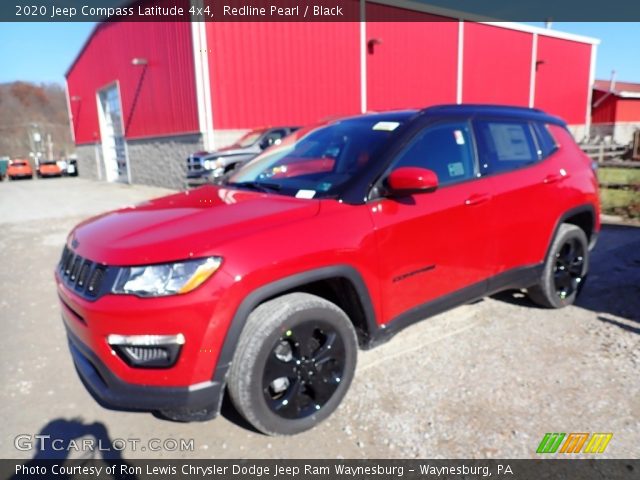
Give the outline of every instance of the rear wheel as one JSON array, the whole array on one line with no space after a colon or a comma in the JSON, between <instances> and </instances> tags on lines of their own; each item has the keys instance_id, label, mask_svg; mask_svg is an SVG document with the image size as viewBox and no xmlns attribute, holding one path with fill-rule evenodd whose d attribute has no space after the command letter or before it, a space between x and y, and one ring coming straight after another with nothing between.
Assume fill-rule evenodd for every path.
<instances>
[{"instance_id":1,"label":"rear wheel","mask_svg":"<svg viewBox=\"0 0 640 480\"><path fill-rule=\"evenodd\" d=\"M588 241L585 232L577 226L568 224L562 224L559 229L550 249L539 284L529 289L528 295L532 301L544 307L551 308L560 308L573 304L584 283L588 271L589 259Z\"/></svg>"},{"instance_id":2,"label":"rear wheel","mask_svg":"<svg viewBox=\"0 0 640 480\"><path fill-rule=\"evenodd\" d=\"M334 304L317 296L304 293L291 293L267 302L256 308L249 317L240 339L229 373L228 384L229 393L236 408L255 428L268 435L292 435L309 429L328 417L337 407L346 393L354 375L357 353L357 342L355 332L346 314Z\"/></svg>"}]
</instances>

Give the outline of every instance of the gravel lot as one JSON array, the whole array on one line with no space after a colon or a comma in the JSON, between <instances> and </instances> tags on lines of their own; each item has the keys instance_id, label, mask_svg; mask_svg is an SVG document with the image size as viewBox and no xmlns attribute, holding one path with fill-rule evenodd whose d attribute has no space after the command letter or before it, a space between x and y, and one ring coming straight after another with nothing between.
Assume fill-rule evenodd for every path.
<instances>
[{"instance_id":1,"label":"gravel lot","mask_svg":"<svg viewBox=\"0 0 640 480\"><path fill-rule=\"evenodd\" d=\"M67 348L52 275L68 230L87 216L169 192L158 188L116 185L68 178L0 183L0 246L3 258L0 273L0 332L5 343L0 351L0 371L4 386L0 394L1 437L0 458L31 458L35 452L15 449L16 435L45 433L57 438L139 439L143 448L149 439L193 439L194 451L158 452L127 447L121 454L123 458L324 458L535 458L535 449L545 432L614 432L604 457L640 458L640 227L606 225L592 260L592 272L578 305L557 312L534 307L517 293L507 293L456 309L409 328L381 347L360 354L357 376L342 407L326 422L314 430L292 438L270 438L250 431L226 402L221 418L205 423L179 424L157 419L152 414L108 411L97 405L77 379ZM45 455L62 455L48 450ZM120 455L106 452L102 456Z\"/></svg>"}]
</instances>

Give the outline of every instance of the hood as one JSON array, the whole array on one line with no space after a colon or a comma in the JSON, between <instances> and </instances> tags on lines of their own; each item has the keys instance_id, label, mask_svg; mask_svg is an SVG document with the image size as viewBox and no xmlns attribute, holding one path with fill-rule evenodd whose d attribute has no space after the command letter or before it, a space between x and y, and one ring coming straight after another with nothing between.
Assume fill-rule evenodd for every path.
<instances>
[{"instance_id":1,"label":"hood","mask_svg":"<svg viewBox=\"0 0 640 480\"><path fill-rule=\"evenodd\" d=\"M117 266L159 263L220 254L220 248L224 243L262 230L313 216L319 211L319 201L212 186L205 186L200 188L152 200L142 204L124 208L92 218L78 225L72 232L68 241L81 256L104 264Z\"/></svg>"},{"instance_id":2,"label":"hood","mask_svg":"<svg viewBox=\"0 0 640 480\"><path fill-rule=\"evenodd\" d=\"M210 152L207 156L211 155L214 156L221 156L244 155L254 153L259 150L254 145L247 147L240 147L235 145L231 145L231 146L220 148L214 152Z\"/></svg>"}]
</instances>

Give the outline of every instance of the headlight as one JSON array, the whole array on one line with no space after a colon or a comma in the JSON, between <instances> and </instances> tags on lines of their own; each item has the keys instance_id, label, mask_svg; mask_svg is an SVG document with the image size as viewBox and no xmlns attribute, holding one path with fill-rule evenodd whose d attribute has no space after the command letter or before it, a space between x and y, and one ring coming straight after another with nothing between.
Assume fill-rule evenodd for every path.
<instances>
[{"instance_id":1,"label":"headlight","mask_svg":"<svg viewBox=\"0 0 640 480\"><path fill-rule=\"evenodd\" d=\"M121 268L112 291L119 294L131 294L146 297L164 296L187 293L195 289L210 277L222 264L222 257L210 257L201 259L166 264L130 267Z\"/></svg>"},{"instance_id":2,"label":"headlight","mask_svg":"<svg viewBox=\"0 0 640 480\"><path fill-rule=\"evenodd\" d=\"M203 162L203 167L208 170L212 170L224 166L224 160L222 159L208 159Z\"/></svg>"}]
</instances>

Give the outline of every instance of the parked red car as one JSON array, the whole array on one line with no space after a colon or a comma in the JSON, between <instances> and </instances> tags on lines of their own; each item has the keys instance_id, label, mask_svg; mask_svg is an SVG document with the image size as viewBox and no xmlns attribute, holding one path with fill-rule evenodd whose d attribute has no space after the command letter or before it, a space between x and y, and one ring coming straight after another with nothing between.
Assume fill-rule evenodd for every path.
<instances>
[{"instance_id":1,"label":"parked red car","mask_svg":"<svg viewBox=\"0 0 640 480\"><path fill-rule=\"evenodd\" d=\"M558 308L571 304L582 287L600 226L597 183L590 160L580 151L563 121L536 110L491 106L440 106L423 110L371 114L338 120L300 131L243 166L221 186L207 186L104 214L79 224L70 234L55 276L70 347L78 372L94 396L108 406L152 410L176 420L203 420L217 415L225 388L241 414L259 430L268 434L293 434L310 428L330 415L345 395L354 374L358 347L373 347L414 322L504 289L525 289L540 306Z\"/></svg>"},{"instance_id":2,"label":"parked red car","mask_svg":"<svg viewBox=\"0 0 640 480\"><path fill-rule=\"evenodd\" d=\"M31 166L28 160L16 159L11 161L8 167L7 171L7 175L10 180L14 180L20 178L33 178L33 171Z\"/></svg>"},{"instance_id":3,"label":"parked red car","mask_svg":"<svg viewBox=\"0 0 640 480\"><path fill-rule=\"evenodd\" d=\"M46 177L57 177L62 176L62 170L57 163L58 162L51 160L53 161L41 161L38 167L37 171L37 175L39 178Z\"/></svg>"}]
</instances>

